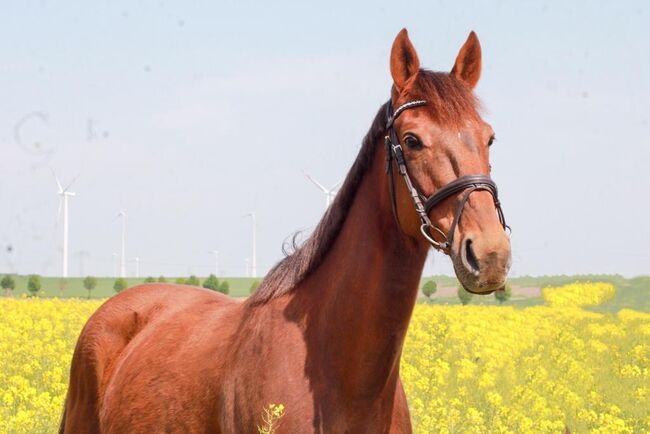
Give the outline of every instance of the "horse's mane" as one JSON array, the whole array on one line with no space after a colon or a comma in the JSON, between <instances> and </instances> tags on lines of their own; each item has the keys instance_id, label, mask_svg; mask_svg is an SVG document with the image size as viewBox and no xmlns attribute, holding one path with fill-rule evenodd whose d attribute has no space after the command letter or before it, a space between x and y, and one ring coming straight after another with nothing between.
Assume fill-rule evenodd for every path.
<instances>
[{"instance_id":1,"label":"horse's mane","mask_svg":"<svg viewBox=\"0 0 650 434\"><path fill-rule=\"evenodd\" d=\"M250 304L258 304L290 292L320 265L337 238L354 200L358 189L376 154L376 145L386 133L386 102L380 108L362 142L361 148L340 190L311 235L301 246L294 246L294 252L289 254L271 269L256 291L249 299ZM427 108L438 122L446 122L458 125L464 120L477 118L477 101L469 89L460 81L446 73L421 70L408 94L412 99L427 99Z\"/></svg>"}]
</instances>

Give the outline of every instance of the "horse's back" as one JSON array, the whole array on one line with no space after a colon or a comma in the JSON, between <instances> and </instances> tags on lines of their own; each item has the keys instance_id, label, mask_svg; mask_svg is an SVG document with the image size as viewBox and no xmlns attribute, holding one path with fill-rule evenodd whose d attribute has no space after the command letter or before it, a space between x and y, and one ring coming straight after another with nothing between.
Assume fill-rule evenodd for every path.
<instances>
[{"instance_id":1,"label":"horse's back","mask_svg":"<svg viewBox=\"0 0 650 434\"><path fill-rule=\"evenodd\" d=\"M202 370L192 362L193 347L205 352L207 338L214 340L214 346L218 346L220 332L225 339L236 322L240 303L221 294L195 287L164 284L149 284L131 288L110 299L99 308L88 321L79 337L71 364L70 383L61 431L78 433L111 431L118 432L127 425L132 433L140 421L116 416L123 402L131 409L153 416L152 412L138 406L138 398L170 394L161 401L173 406L173 395L182 385L201 388L196 379L178 371L180 368ZM177 408L165 408L166 415L182 410ZM187 426L179 427L175 431L188 431ZM121 420L125 426L116 426Z\"/></svg>"}]
</instances>

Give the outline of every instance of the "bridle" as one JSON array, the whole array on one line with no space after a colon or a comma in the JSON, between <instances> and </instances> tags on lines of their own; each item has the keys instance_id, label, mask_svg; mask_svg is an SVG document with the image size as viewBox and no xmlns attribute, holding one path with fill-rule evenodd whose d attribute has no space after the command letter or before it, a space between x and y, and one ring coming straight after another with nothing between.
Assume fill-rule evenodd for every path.
<instances>
[{"instance_id":1,"label":"bridle","mask_svg":"<svg viewBox=\"0 0 650 434\"><path fill-rule=\"evenodd\" d=\"M413 201L421 222L420 231L427 241L435 248L448 254L453 244L454 233L470 195L476 191L488 191L492 196L499 219L505 231L507 227L498 197L497 187L493 180L487 175L468 175L462 176L442 187L432 195L428 197L421 193L414 185L409 175L402 147L394 127L395 120L406 110L425 105L426 100L414 100L403 104L393 111L392 103L388 100L387 107L387 133L385 140L387 155L387 171L389 178L389 187L393 214L399 228L400 226L397 211L392 165L393 158L396 162L398 171L404 181ZM444 233L441 229L433 225L428 215L431 209L449 197L460 192L464 192L456 208L453 221L448 234ZM435 231L445 239L441 242L436 241L432 235L431 230Z\"/></svg>"}]
</instances>

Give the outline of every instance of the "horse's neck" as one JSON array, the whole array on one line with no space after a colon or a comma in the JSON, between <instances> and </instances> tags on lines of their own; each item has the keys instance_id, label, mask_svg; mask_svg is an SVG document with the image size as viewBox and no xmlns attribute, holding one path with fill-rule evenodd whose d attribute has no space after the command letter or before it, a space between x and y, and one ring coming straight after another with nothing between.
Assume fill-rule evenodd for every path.
<instances>
[{"instance_id":1,"label":"horse's neck","mask_svg":"<svg viewBox=\"0 0 650 434\"><path fill-rule=\"evenodd\" d=\"M306 338L318 343L323 368L346 373L343 388L364 395L381 392L390 379L395 379L403 342L414 305L427 250L422 243L409 238L401 232L392 215L384 164L383 148L377 143L377 153L361 184L338 237L321 266L303 283L305 291L297 291L295 296L303 298L299 304L305 308Z\"/></svg>"}]
</instances>

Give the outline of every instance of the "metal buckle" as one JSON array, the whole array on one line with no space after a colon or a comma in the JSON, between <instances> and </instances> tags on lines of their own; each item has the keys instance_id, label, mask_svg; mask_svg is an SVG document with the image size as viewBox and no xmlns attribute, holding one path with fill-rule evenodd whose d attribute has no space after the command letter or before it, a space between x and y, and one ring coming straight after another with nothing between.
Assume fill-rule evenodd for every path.
<instances>
[{"instance_id":1,"label":"metal buckle","mask_svg":"<svg viewBox=\"0 0 650 434\"><path fill-rule=\"evenodd\" d=\"M433 246L435 248L442 250L447 250L450 248L447 237L442 230L431 224L424 223L420 226L420 230L422 234ZM445 242L439 242L434 239L428 231L428 228L433 228L444 238Z\"/></svg>"}]
</instances>

